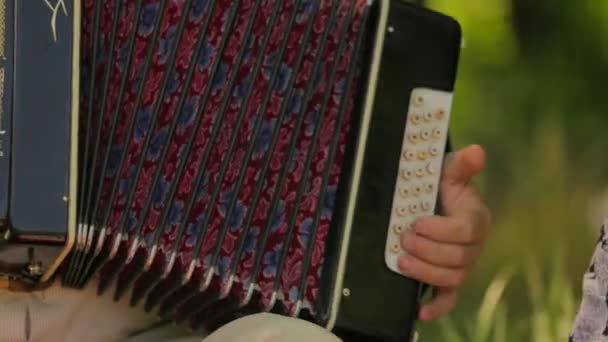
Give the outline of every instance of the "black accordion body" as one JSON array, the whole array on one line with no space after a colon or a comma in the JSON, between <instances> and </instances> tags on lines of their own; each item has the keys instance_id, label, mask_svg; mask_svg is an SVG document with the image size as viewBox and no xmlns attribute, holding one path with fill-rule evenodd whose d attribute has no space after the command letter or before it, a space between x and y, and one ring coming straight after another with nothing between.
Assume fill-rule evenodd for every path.
<instances>
[{"instance_id":1,"label":"black accordion body","mask_svg":"<svg viewBox=\"0 0 608 342\"><path fill-rule=\"evenodd\" d=\"M439 214L438 185L444 154L448 148L447 132L461 40L459 25L449 17L401 1L367 0L23 0L0 2L0 229L0 270L4 286L14 290L33 290L57 281L70 288L83 288L95 277L99 294L118 299L128 296L131 304L192 328L213 329L246 314L269 312L306 319L344 336L358 335L385 341L411 339L423 284L399 274L396 264L400 253L399 236L417 216Z\"/></svg>"}]
</instances>

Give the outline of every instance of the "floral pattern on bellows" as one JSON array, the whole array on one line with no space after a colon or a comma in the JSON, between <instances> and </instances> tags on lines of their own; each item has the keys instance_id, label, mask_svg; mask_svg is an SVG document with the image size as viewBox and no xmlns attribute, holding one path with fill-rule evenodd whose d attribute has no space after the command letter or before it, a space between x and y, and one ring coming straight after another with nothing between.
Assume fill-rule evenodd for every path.
<instances>
[{"instance_id":1,"label":"floral pattern on bellows","mask_svg":"<svg viewBox=\"0 0 608 342\"><path fill-rule=\"evenodd\" d=\"M300 300L311 309L318 295L325 252L346 146L359 79L355 44L367 29L361 25L369 1L363 0L118 0L104 2L99 29L101 33L96 64L90 69L92 56L83 53L83 112L93 103L93 120L101 123L100 157L96 165L100 200L95 217L99 225L107 226L109 236L126 233L126 249L139 240L139 251L148 255L153 248L164 257L153 262L164 271L185 275L193 265L191 282L212 279L209 289L245 298L252 283L258 286L264 308L269 309L276 294L291 311ZM94 43L94 1L85 0L82 44L90 50ZM192 310L201 299L184 295L177 304L180 310ZM177 252L177 262L168 265L168 256ZM107 73L109 78L106 92L100 81ZM114 42L109 38L115 21L117 30ZM96 78L93 89L86 83L94 73ZM112 118L118 114L117 126L112 129ZM122 273L134 271L131 263Z\"/></svg>"},{"instance_id":2,"label":"floral pattern on bellows","mask_svg":"<svg viewBox=\"0 0 608 342\"><path fill-rule=\"evenodd\" d=\"M100 207L97 218L102 226L109 225L111 219L114 223L122 213L124 206L118 206L114 204L118 195L127 193L129 187L128 178L119 176L124 173L122 164L129 164L128 157L124 155L126 149L132 142L132 127L137 119L136 115L135 100L143 75L143 71L147 53L154 43L152 39L152 31L147 28L152 25L154 13L158 13L159 7L159 0L144 0L140 8L136 8L136 1L125 1L122 5L129 9L121 13L132 13L130 17L126 16L121 19L119 31L124 32L118 35L115 45L120 53L128 56L124 59L117 59L114 66L120 71L112 73L107 101L106 111L107 115L119 115L116 129L111 138L110 153L107 167L102 174ZM108 234L114 234L118 229L117 224L111 224L108 230ZM139 13L139 18L134 17Z\"/></svg>"}]
</instances>

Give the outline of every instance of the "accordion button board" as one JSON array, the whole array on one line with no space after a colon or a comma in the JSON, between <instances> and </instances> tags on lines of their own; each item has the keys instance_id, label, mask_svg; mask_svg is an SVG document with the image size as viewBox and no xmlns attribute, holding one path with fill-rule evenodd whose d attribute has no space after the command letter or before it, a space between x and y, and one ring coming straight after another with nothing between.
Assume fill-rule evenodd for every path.
<instances>
[{"instance_id":1,"label":"accordion button board","mask_svg":"<svg viewBox=\"0 0 608 342\"><path fill-rule=\"evenodd\" d=\"M399 269L399 258L406 253L401 247L401 237L403 233L411 229L417 218L425 216L433 216L436 212L436 205L438 201L439 185L445 148L447 141L453 93L425 88L417 88L411 94L410 107L404 118L406 122L401 155L399 162L399 172L395 182L395 187L390 220L386 242L385 261L388 268L394 272L401 273Z\"/></svg>"}]
</instances>

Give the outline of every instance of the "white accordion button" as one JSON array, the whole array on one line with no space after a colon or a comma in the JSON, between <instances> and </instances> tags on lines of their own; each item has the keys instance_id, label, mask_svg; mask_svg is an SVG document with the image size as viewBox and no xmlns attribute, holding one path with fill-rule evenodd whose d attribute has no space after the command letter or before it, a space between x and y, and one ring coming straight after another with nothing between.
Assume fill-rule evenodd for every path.
<instances>
[{"instance_id":1,"label":"white accordion button","mask_svg":"<svg viewBox=\"0 0 608 342\"><path fill-rule=\"evenodd\" d=\"M433 120L433 115L430 111L426 111L424 117L425 121L429 122Z\"/></svg>"},{"instance_id":2,"label":"white accordion button","mask_svg":"<svg viewBox=\"0 0 608 342\"><path fill-rule=\"evenodd\" d=\"M436 138L440 138L442 136L442 132L439 128L435 128L434 130L433 128L433 136Z\"/></svg>"},{"instance_id":3,"label":"white accordion button","mask_svg":"<svg viewBox=\"0 0 608 342\"><path fill-rule=\"evenodd\" d=\"M415 158L415 152L411 150L405 150L403 153L403 155L404 159L409 160L411 160Z\"/></svg>"},{"instance_id":4,"label":"white accordion button","mask_svg":"<svg viewBox=\"0 0 608 342\"><path fill-rule=\"evenodd\" d=\"M413 173L411 169L405 169L401 171L401 175L404 180L409 180L413 177Z\"/></svg>"},{"instance_id":5,"label":"white accordion button","mask_svg":"<svg viewBox=\"0 0 608 342\"><path fill-rule=\"evenodd\" d=\"M403 217L408 216L408 212L406 208L402 207L398 207L396 210L398 216L399 216Z\"/></svg>"},{"instance_id":6,"label":"white accordion button","mask_svg":"<svg viewBox=\"0 0 608 342\"><path fill-rule=\"evenodd\" d=\"M411 119L410 121L415 125L419 124L421 121L421 115L417 113L412 113L411 115Z\"/></svg>"},{"instance_id":7,"label":"white accordion button","mask_svg":"<svg viewBox=\"0 0 608 342\"><path fill-rule=\"evenodd\" d=\"M422 187L419 185L417 185L413 187L413 194L416 196L420 196L422 193Z\"/></svg>"},{"instance_id":8,"label":"white accordion button","mask_svg":"<svg viewBox=\"0 0 608 342\"><path fill-rule=\"evenodd\" d=\"M431 136L431 135L430 131L425 129L425 130L422 131L420 135L422 140L424 141L428 140Z\"/></svg>"},{"instance_id":9,"label":"white accordion button","mask_svg":"<svg viewBox=\"0 0 608 342\"><path fill-rule=\"evenodd\" d=\"M395 243L394 242L391 246L391 252L395 253L399 253L401 250L401 248L399 244Z\"/></svg>"},{"instance_id":10,"label":"white accordion button","mask_svg":"<svg viewBox=\"0 0 608 342\"><path fill-rule=\"evenodd\" d=\"M399 235L401 235L404 231L404 225L400 224L398 224L394 226L394 232Z\"/></svg>"},{"instance_id":11,"label":"white accordion button","mask_svg":"<svg viewBox=\"0 0 608 342\"><path fill-rule=\"evenodd\" d=\"M415 144L419 142L420 140L420 136L418 132L412 132L409 138L411 142Z\"/></svg>"},{"instance_id":12,"label":"white accordion button","mask_svg":"<svg viewBox=\"0 0 608 342\"><path fill-rule=\"evenodd\" d=\"M409 209L412 214L416 214L419 210L419 205L417 203L414 203L410 204L410 205Z\"/></svg>"}]
</instances>

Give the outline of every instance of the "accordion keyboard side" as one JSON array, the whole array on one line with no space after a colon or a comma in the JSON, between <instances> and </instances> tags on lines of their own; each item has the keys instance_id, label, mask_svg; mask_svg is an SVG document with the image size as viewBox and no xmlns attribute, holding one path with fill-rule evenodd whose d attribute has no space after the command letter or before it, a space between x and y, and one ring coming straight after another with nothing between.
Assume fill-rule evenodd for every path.
<instances>
[{"instance_id":1,"label":"accordion keyboard side","mask_svg":"<svg viewBox=\"0 0 608 342\"><path fill-rule=\"evenodd\" d=\"M447 16L399 1L390 1L387 27L380 27L386 32L375 92L373 99L373 108L368 122L359 121L360 126L352 131L360 133L363 128L367 129L366 141L363 149L360 176L353 180L350 166L344 168L351 185L339 195L336 214L340 219L335 219L328 249L334 251L326 268L324 289L320 307L329 307L327 314L330 327L348 341L363 337L365 341L403 341L412 339L423 284L395 273L386 266L385 257L387 233L393 205L393 199L402 151L403 129L407 122L411 96L417 89L426 88L451 94L454 90L461 40L461 33L459 24ZM347 254L343 274L328 271L340 267L338 251ZM357 152L351 150L349 163L355 162ZM356 141L363 137L356 133L350 138ZM341 227L350 224L346 231ZM341 247L345 242L347 247Z\"/></svg>"}]
</instances>

